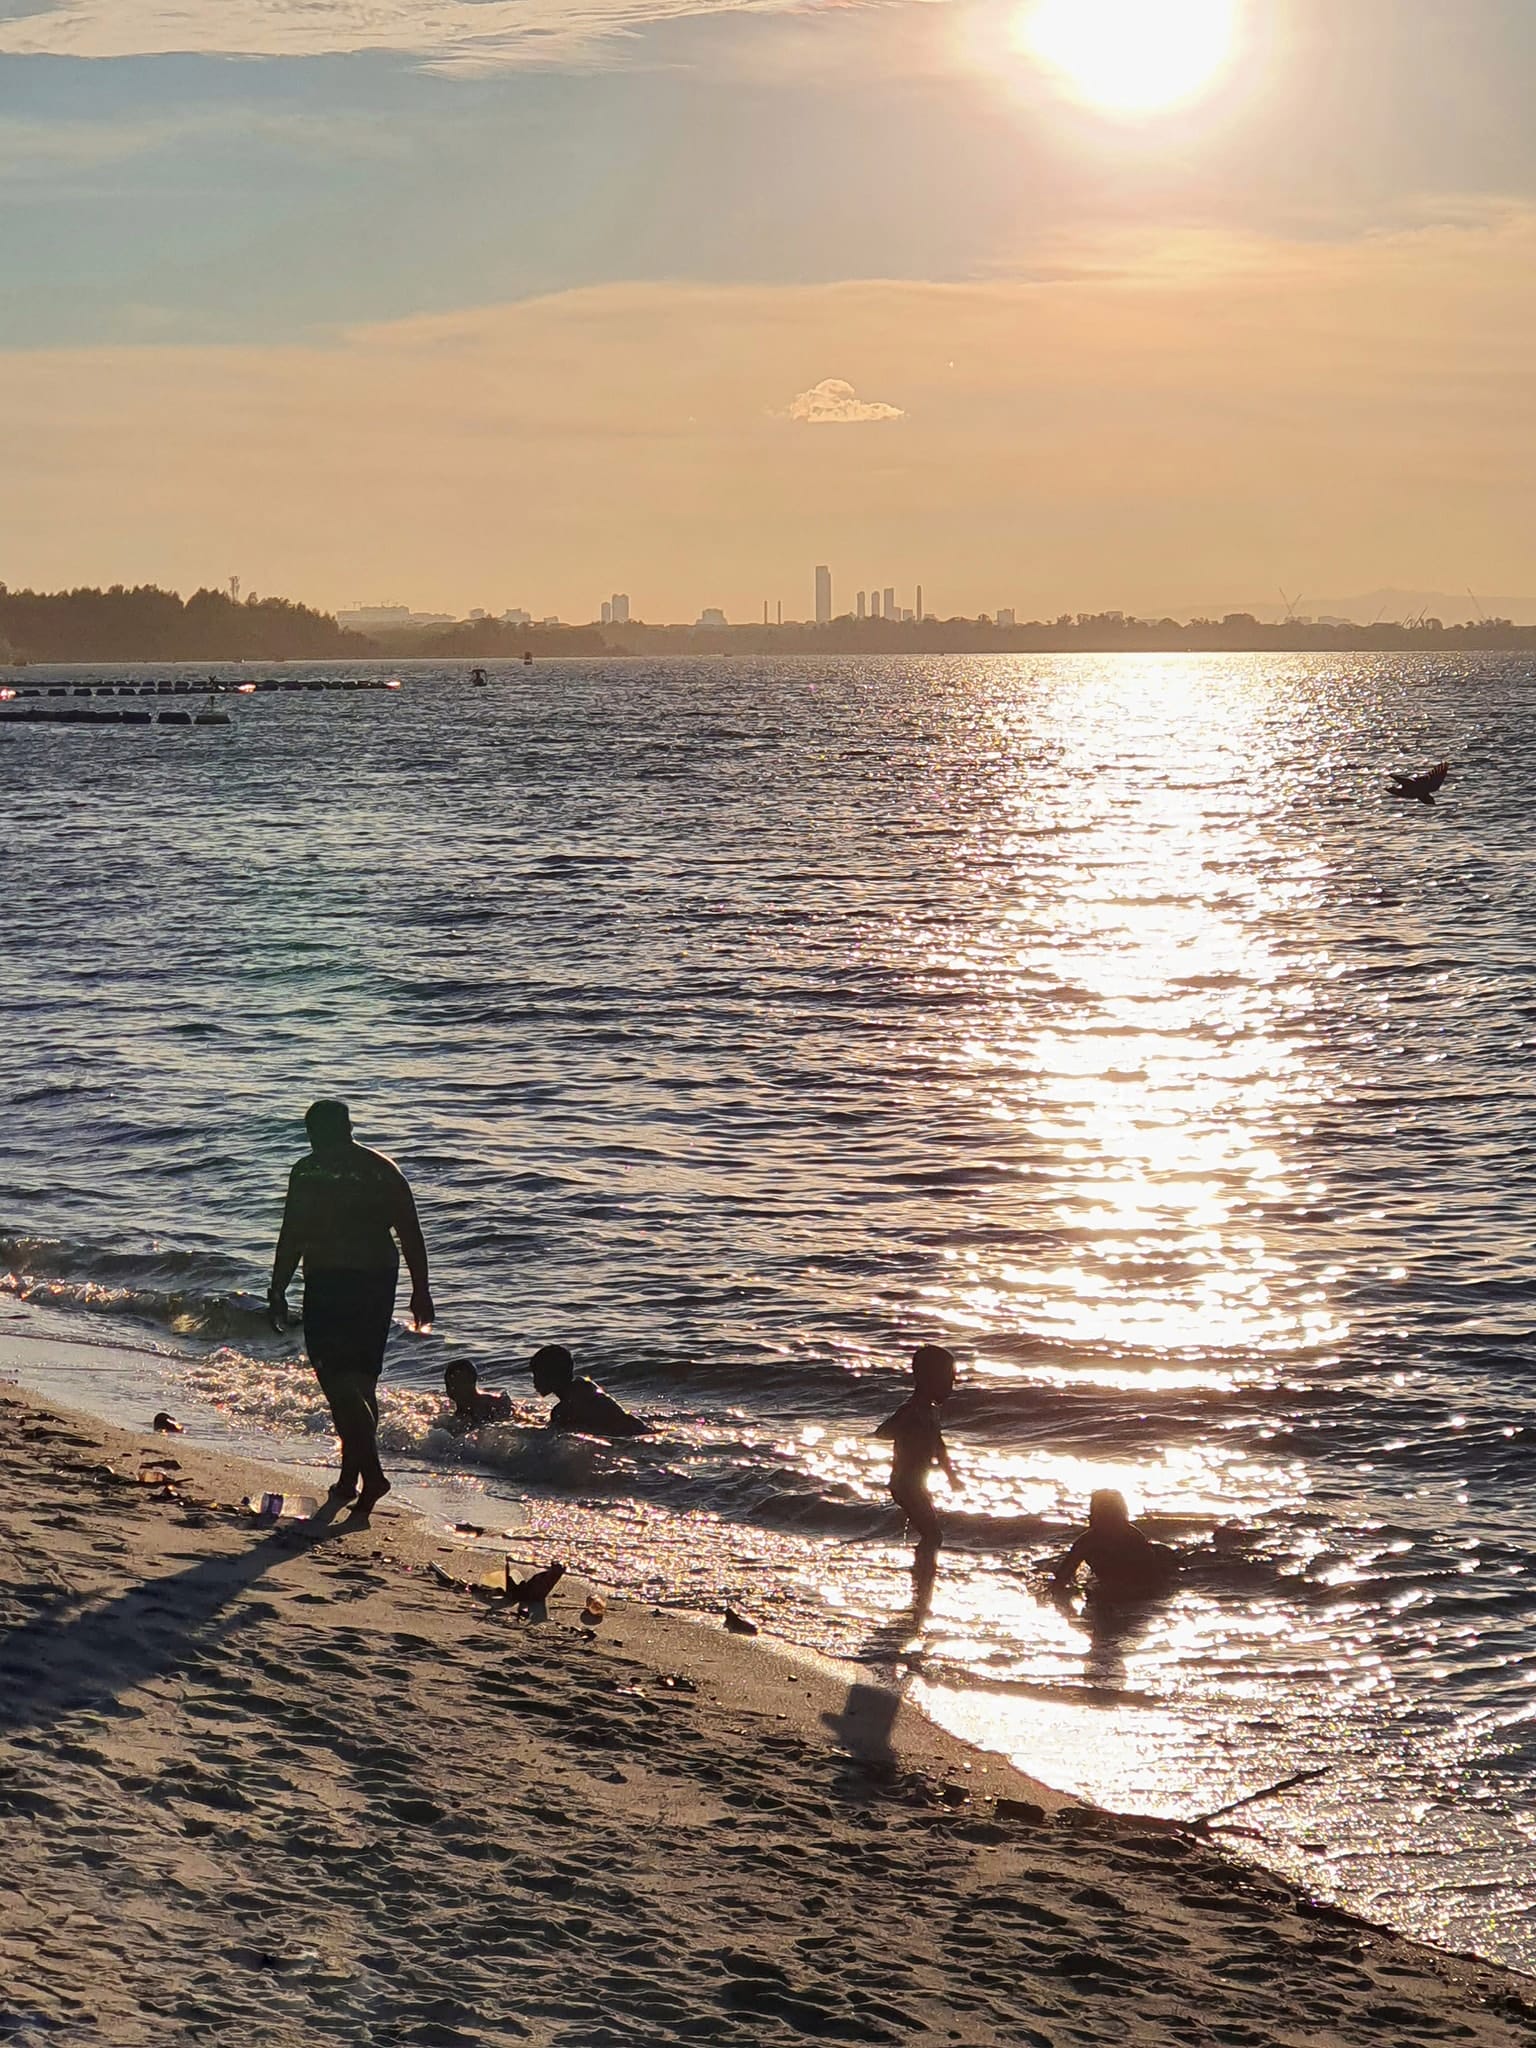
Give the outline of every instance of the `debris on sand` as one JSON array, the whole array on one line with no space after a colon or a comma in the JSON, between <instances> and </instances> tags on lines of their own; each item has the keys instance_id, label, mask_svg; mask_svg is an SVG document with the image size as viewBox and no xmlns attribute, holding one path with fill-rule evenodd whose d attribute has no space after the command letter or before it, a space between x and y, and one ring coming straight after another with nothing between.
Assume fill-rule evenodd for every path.
<instances>
[{"instance_id":1,"label":"debris on sand","mask_svg":"<svg viewBox=\"0 0 1536 2048\"><path fill-rule=\"evenodd\" d=\"M532 1615L538 1610L542 1610L550 1595L565 1573L564 1563L553 1562L543 1570L533 1574L526 1581L514 1582L511 1575L511 1559L505 1561L505 1584L506 1596L518 1613Z\"/></svg>"}]
</instances>

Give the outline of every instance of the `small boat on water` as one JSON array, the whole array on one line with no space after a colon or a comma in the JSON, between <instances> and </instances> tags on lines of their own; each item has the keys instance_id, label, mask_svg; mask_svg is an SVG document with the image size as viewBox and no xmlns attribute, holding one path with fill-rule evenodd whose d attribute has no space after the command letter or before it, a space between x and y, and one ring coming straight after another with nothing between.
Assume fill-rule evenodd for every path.
<instances>
[{"instance_id":1,"label":"small boat on water","mask_svg":"<svg viewBox=\"0 0 1536 2048\"><path fill-rule=\"evenodd\" d=\"M485 670L479 667L472 669L470 679L473 685L477 687L486 687L488 679Z\"/></svg>"}]
</instances>

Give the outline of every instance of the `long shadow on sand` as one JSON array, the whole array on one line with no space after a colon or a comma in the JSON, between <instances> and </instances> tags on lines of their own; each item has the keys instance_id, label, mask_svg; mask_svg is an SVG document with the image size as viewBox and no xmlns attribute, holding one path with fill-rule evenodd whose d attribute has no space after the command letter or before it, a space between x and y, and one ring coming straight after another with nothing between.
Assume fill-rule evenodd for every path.
<instances>
[{"instance_id":1,"label":"long shadow on sand","mask_svg":"<svg viewBox=\"0 0 1536 2048\"><path fill-rule=\"evenodd\" d=\"M822 1723L854 1765L862 1767L864 1777L893 1778L898 1770L893 1740L896 1723L901 1711L903 1687L893 1679L884 1683L854 1682L849 1688L839 1714L823 1714ZM894 1665L922 1630L928 1616L935 1582L936 1555L920 1548L914 1565L912 1601L907 1609L893 1617L869 1639L865 1653L872 1662Z\"/></svg>"},{"instance_id":2,"label":"long shadow on sand","mask_svg":"<svg viewBox=\"0 0 1536 2048\"><path fill-rule=\"evenodd\" d=\"M181 1669L224 1639L251 1613L228 1613L230 1604L274 1567L336 1532L326 1523L306 1525L302 1534L280 1527L242 1553L210 1555L181 1571L136 1583L114 1599L85 1605L64 1595L51 1609L0 1635L0 1736L46 1727L76 1713L107 1710L134 1688Z\"/></svg>"}]
</instances>

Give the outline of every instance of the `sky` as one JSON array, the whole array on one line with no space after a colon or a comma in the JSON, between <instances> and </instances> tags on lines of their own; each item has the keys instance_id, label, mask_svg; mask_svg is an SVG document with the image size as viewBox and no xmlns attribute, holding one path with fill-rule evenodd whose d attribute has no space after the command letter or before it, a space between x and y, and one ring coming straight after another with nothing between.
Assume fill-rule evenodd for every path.
<instances>
[{"instance_id":1,"label":"sky","mask_svg":"<svg viewBox=\"0 0 1536 2048\"><path fill-rule=\"evenodd\" d=\"M1536 41L1532 0L591 0L0 0L0 580L14 587L152 581L187 590L239 574L246 588L334 607L377 603L592 617L609 591L629 592L635 617L808 615L815 563L831 564L838 610L866 586L948 613L1175 610L1381 587L1536 592L1536 126L1527 115Z\"/></svg>"}]
</instances>

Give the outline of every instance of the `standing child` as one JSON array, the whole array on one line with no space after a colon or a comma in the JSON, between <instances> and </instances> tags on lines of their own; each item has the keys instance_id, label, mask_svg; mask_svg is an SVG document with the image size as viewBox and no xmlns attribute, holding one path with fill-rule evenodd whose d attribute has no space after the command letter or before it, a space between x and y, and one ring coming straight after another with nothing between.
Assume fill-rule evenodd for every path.
<instances>
[{"instance_id":1,"label":"standing child","mask_svg":"<svg viewBox=\"0 0 1536 2048\"><path fill-rule=\"evenodd\" d=\"M912 1362L915 1391L876 1431L877 1437L893 1441L890 1493L919 1537L919 1552L937 1550L943 1529L929 1494L929 1473L937 1465L952 1486L958 1483L942 1436L939 1411L954 1389L956 1362L952 1353L937 1345L923 1345L915 1352Z\"/></svg>"}]
</instances>

